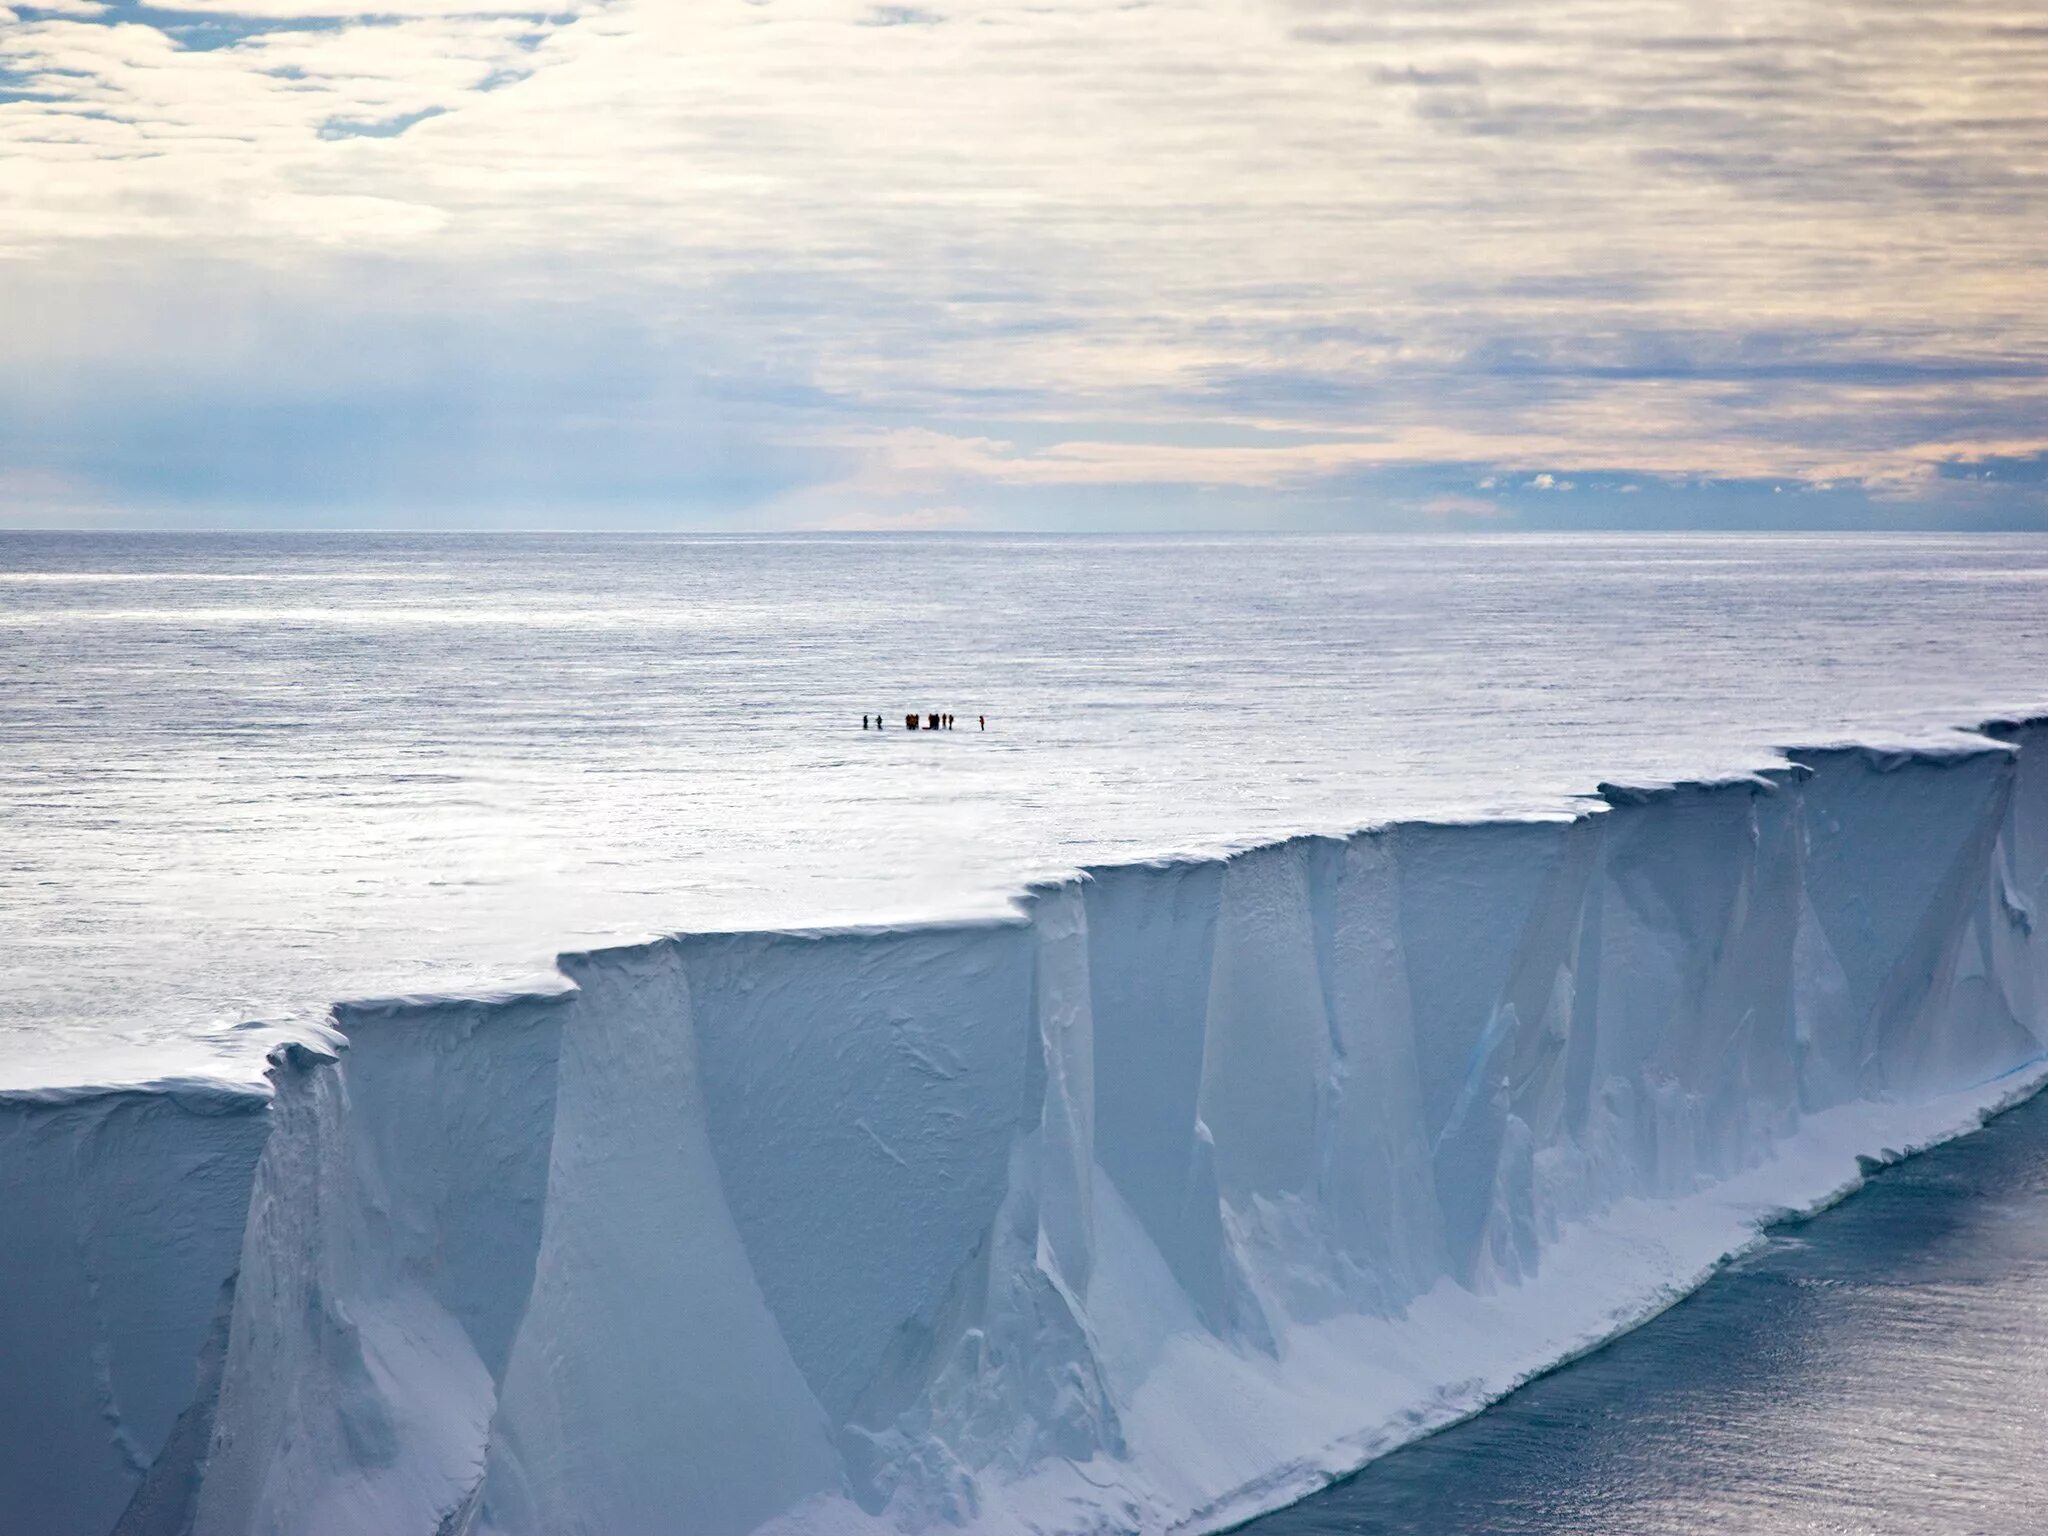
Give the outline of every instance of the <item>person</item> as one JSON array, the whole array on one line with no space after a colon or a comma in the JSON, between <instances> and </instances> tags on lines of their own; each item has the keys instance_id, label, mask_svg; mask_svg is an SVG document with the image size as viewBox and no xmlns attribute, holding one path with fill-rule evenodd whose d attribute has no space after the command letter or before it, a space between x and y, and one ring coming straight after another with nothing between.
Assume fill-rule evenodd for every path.
<instances>
[{"instance_id":1,"label":"person","mask_svg":"<svg viewBox=\"0 0 2048 1536\"><path fill-rule=\"evenodd\" d=\"M986 718L984 714L978 717L981 730L985 732L986 726Z\"/></svg>"},{"instance_id":2,"label":"person","mask_svg":"<svg viewBox=\"0 0 2048 1536\"><path fill-rule=\"evenodd\" d=\"M862 727L863 731L868 730L869 726L868 722L869 718L864 712L862 719Z\"/></svg>"}]
</instances>

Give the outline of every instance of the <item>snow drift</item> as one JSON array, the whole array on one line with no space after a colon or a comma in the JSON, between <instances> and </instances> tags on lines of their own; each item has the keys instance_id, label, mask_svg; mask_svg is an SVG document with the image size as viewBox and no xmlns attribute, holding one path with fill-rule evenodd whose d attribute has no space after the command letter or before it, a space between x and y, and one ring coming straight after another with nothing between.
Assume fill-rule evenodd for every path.
<instances>
[{"instance_id":1,"label":"snow drift","mask_svg":"<svg viewBox=\"0 0 2048 1536\"><path fill-rule=\"evenodd\" d=\"M2048 886L2048 722L1933 752L1830 748L1740 783L1623 791L1569 821L1394 828L1284 843L1227 859L1109 868L1029 893L1016 921L866 932L706 934L564 958L561 994L340 1008L333 1040L274 1053L271 1098L122 1095L0 1100L0 1507L13 1528L59 1536L390 1536L1214 1528L1284 1502L1666 1305L1774 1217L1852 1187L1863 1155L1891 1155L1970 1126L2040 1074L2048 967L2034 924Z\"/></svg>"}]
</instances>

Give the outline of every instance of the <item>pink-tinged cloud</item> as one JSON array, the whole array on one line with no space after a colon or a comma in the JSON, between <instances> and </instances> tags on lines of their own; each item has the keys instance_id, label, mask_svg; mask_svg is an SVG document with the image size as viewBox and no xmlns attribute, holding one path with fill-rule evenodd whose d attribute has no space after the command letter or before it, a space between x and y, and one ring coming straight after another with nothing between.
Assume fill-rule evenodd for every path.
<instances>
[{"instance_id":1,"label":"pink-tinged cloud","mask_svg":"<svg viewBox=\"0 0 2048 1536\"><path fill-rule=\"evenodd\" d=\"M1441 4L1434 0L1158 0L878 8L864 0L572 3L539 20L454 0L394 0L364 20L309 0L211 0L142 22L87 0L60 0L0 23L0 461L189 503L361 506L473 490L480 507L517 495L782 517L793 506L916 518L924 506L1065 505L1067 492L1229 491L1321 506L1360 478L1452 465L1520 492L1588 492L1600 475L1642 475L1644 504L1711 481L1851 486L1905 507L1939 500L1959 463L2048 456L2048 316L2038 262L2047 240L2048 34L2010 0L1859 0L1818 8L1758 0Z\"/></svg>"}]
</instances>

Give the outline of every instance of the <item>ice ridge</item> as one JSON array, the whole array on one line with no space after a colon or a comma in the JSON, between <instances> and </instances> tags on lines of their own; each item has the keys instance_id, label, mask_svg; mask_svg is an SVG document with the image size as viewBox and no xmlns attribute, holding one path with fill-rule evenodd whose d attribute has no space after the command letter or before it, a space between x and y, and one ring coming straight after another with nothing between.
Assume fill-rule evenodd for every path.
<instances>
[{"instance_id":1,"label":"ice ridge","mask_svg":"<svg viewBox=\"0 0 2048 1536\"><path fill-rule=\"evenodd\" d=\"M332 1037L273 1052L270 1096L196 1091L0 1098L0 1511L47 1536L524 1536L1217 1528L1286 1501L1666 1305L1776 1217L1853 1187L1859 1160L1952 1135L2040 1080L2048 967L2034 918L2048 894L2048 722L2012 721L1952 751L1822 748L1740 782L1618 789L1573 820L1386 828L1349 837L1305 837L1228 858L1105 868L1030 892L1015 920L861 932L703 934L565 957L559 992L338 1008Z\"/></svg>"}]
</instances>

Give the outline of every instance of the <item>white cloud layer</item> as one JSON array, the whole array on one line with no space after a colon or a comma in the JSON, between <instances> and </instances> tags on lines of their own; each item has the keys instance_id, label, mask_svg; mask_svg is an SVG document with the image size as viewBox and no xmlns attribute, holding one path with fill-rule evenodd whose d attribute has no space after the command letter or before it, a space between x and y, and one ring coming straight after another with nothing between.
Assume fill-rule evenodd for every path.
<instances>
[{"instance_id":1,"label":"white cloud layer","mask_svg":"<svg viewBox=\"0 0 2048 1536\"><path fill-rule=\"evenodd\" d=\"M0 365L0 469L106 483L109 494L355 504L459 490L466 461L487 498L524 450L523 484L567 501L670 497L766 519L896 518L1078 488L1204 487L1292 496L1398 470L1460 465L1563 502L1593 475L1868 485L1905 500L1959 483L1951 466L2048 453L2048 24L2037 7L1986 0L1091 0L920 6L781 0L488 9L470 0L385 0L362 14L308 0L189 0L172 11L70 0L0 13L0 322L15 341ZM381 425L397 403L440 424L433 442ZM320 435L351 445L348 475L321 457Z\"/></svg>"}]
</instances>

